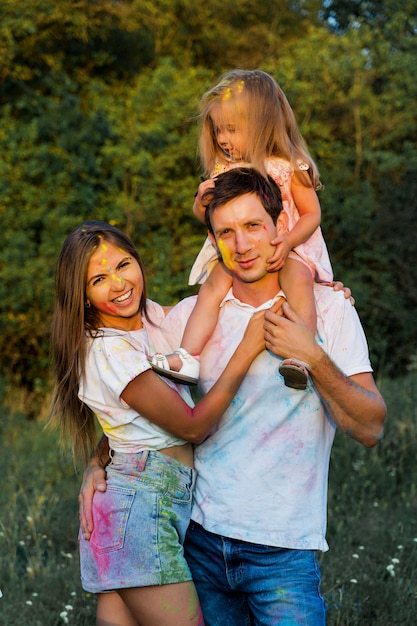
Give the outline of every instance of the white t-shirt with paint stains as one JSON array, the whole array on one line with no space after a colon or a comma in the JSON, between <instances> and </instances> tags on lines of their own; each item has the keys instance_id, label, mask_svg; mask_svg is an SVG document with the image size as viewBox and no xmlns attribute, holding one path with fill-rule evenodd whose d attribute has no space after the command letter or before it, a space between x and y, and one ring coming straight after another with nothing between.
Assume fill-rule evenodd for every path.
<instances>
[{"instance_id":1,"label":"white t-shirt with paint stains","mask_svg":"<svg viewBox=\"0 0 417 626\"><path fill-rule=\"evenodd\" d=\"M157 450L185 443L184 441L167 432L139 414L122 400L121 394L127 385L137 376L151 368L147 357L157 352L170 353L173 348L159 326L163 321L165 316L162 306L148 299L147 306L150 318L155 325L151 324L143 317L143 329L130 332L108 328L101 328L96 339L88 338L88 348L85 379L80 381L79 398L94 411L112 450L131 453L143 450ZM176 389L191 407L192 403L187 389L180 385L176 385L164 378L167 384Z\"/></svg>"},{"instance_id":2,"label":"white t-shirt with paint stains","mask_svg":"<svg viewBox=\"0 0 417 626\"><path fill-rule=\"evenodd\" d=\"M192 518L210 532L258 544L287 548L327 550L326 530L327 484L330 453L336 427L325 411L311 379L305 392L286 387L278 369L282 359L264 350L253 362L235 398L208 438L195 449L195 465L198 475L194 495ZM348 376L371 371L366 340L356 311L341 293L321 285L315 285L318 314L318 341L341 370ZM241 338L254 309L234 298L230 290L221 307L219 321L214 334L201 354L201 387L205 392L214 384ZM173 332L179 333L179 318L188 316L191 301L184 301L165 319ZM268 308L273 302L269 301L259 308Z\"/></svg>"}]
</instances>

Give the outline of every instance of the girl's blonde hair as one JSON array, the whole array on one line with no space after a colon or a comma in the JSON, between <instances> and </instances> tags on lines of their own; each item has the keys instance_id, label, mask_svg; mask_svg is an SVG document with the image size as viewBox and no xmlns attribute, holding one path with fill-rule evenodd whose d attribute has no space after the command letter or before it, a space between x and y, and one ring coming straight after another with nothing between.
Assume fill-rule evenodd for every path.
<instances>
[{"instance_id":1,"label":"girl's blonde hair","mask_svg":"<svg viewBox=\"0 0 417 626\"><path fill-rule=\"evenodd\" d=\"M308 150L297 124L294 114L284 93L275 80L264 71L235 69L223 75L218 83L206 92L202 99L200 111L200 142L199 146L202 165L206 176L212 175L216 162L225 160L224 154L218 144L212 114L218 106L226 102L236 106L236 120L244 118L247 131L247 161L266 176L265 160L269 157L280 157L290 162L295 172L299 173L301 182L307 186L312 186L316 189L321 187L318 169ZM304 175L307 165L309 177Z\"/></svg>"},{"instance_id":2,"label":"girl's blonde hair","mask_svg":"<svg viewBox=\"0 0 417 626\"><path fill-rule=\"evenodd\" d=\"M138 251L129 238L120 230L104 222L94 221L87 221L73 231L64 242L57 264L55 281L56 287L55 303L51 335L52 362L55 381L52 400L50 424L60 424L63 440L68 436L71 440L74 460L79 456L85 464L94 448L96 441L96 425L94 413L78 397L80 379L84 376L88 336L93 338L99 334L100 318L97 310L86 302L86 291L88 267L91 257L104 240L124 250L138 262L143 275L143 289L139 310L148 319L146 307L146 288L144 270Z\"/></svg>"}]
</instances>

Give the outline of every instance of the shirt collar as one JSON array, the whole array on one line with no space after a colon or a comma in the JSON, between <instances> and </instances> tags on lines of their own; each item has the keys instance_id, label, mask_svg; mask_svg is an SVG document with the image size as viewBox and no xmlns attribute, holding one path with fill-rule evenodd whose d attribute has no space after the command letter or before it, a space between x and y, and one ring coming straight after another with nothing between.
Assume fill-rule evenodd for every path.
<instances>
[{"instance_id":1,"label":"shirt collar","mask_svg":"<svg viewBox=\"0 0 417 626\"><path fill-rule=\"evenodd\" d=\"M269 308L276 302L279 297L286 297L281 289L275 296L256 308L249 304L241 301L234 296L232 287L230 289L223 300L220 306L224 306L228 302L232 302L236 306L240 308L248 308L256 312L256 311L265 310Z\"/></svg>"}]
</instances>

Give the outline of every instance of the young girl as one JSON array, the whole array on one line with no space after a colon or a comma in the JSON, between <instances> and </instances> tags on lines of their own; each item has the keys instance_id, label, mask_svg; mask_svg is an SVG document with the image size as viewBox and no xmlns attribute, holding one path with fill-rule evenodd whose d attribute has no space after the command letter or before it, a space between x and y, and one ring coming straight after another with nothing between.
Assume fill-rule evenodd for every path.
<instances>
[{"instance_id":1,"label":"young girl","mask_svg":"<svg viewBox=\"0 0 417 626\"><path fill-rule=\"evenodd\" d=\"M189 520L194 477L192 444L202 440L230 403L253 359L264 349L263 316L253 319L244 337L219 380L204 398L192 409L187 390L161 378L150 369L148 355L157 350L170 350L159 326L168 310L147 299L144 273L139 255L132 242L120 231L104 222L84 222L67 237L59 257L56 278L56 299L52 333L52 341L55 384L51 418L60 421L64 435L69 434L75 450L88 458L95 441L95 415L109 441L111 461L107 468L108 487L105 493L95 492L93 507L95 525L89 541L80 535L81 576L84 590L94 593L117 591L119 599L113 604L110 595L105 595L97 624L106 622L106 615L125 605L130 618L122 617L122 622L152 626L203 625L203 620L197 596L183 552L182 544Z\"/></svg>"},{"instance_id":2,"label":"young girl","mask_svg":"<svg viewBox=\"0 0 417 626\"><path fill-rule=\"evenodd\" d=\"M288 223L287 233L278 235L272 243L276 245L276 251L269 261L268 271L280 271L279 282L290 304L312 330L316 330L316 314L312 282L331 282L333 278L331 265L320 227L321 215L316 189L321 187L318 170L305 145L291 108L282 90L273 78L263 71L233 70L225 75L202 99L201 116L200 152L205 175L210 177L199 186L193 209L196 216L204 223L204 195L215 183L213 179L219 174L233 167L250 164L265 175L269 174L279 186ZM198 376L199 364L196 358L216 325L219 307L231 285L231 281L223 265L219 263L217 252L208 238L191 271L189 284L201 284L197 304L186 328L180 349L166 359L163 355L155 355L152 366L159 372L184 382L193 383ZM305 364L288 358L279 368L287 385L299 389L305 389L309 377Z\"/></svg>"}]
</instances>

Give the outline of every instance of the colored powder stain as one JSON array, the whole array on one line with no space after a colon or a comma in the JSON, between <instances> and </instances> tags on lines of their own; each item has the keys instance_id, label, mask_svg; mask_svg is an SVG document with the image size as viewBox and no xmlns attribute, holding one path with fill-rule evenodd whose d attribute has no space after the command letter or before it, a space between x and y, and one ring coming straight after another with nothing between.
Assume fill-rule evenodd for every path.
<instances>
[{"instance_id":1,"label":"colored powder stain","mask_svg":"<svg viewBox=\"0 0 417 626\"><path fill-rule=\"evenodd\" d=\"M231 99L232 97L232 91L230 87L227 87L224 91L222 98L223 101L226 101Z\"/></svg>"},{"instance_id":2,"label":"colored powder stain","mask_svg":"<svg viewBox=\"0 0 417 626\"><path fill-rule=\"evenodd\" d=\"M284 588L278 588L277 591L277 597L282 600L284 598L287 596L288 596L288 590Z\"/></svg>"},{"instance_id":3,"label":"colored powder stain","mask_svg":"<svg viewBox=\"0 0 417 626\"><path fill-rule=\"evenodd\" d=\"M113 304L109 303L103 303L99 306L97 306L98 310L102 311L102 312L114 314L117 313L117 309Z\"/></svg>"},{"instance_id":4,"label":"colored powder stain","mask_svg":"<svg viewBox=\"0 0 417 626\"><path fill-rule=\"evenodd\" d=\"M233 268L236 264L232 261L229 249L228 248L222 240L221 237L217 242L218 247L224 263L229 269L233 269Z\"/></svg>"}]
</instances>

